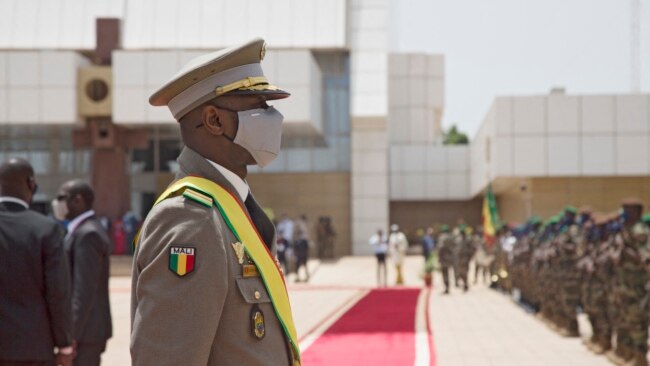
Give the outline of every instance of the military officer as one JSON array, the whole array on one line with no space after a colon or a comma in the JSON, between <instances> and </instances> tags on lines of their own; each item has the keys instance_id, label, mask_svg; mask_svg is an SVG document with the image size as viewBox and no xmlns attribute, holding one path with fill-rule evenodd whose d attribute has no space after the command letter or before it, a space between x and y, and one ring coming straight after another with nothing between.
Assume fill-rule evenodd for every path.
<instances>
[{"instance_id":1,"label":"military officer","mask_svg":"<svg viewBox=\"0 0 650 366\"><path fill-rule=\"evenodd\" d=\"M438 257L439 255L439 261L443 278L443 282L445 289L443 294L449 294L449 271L453 266L455 246L455 242L453 238L449 232L449 226L445 224L440 227Z\"/></svg>"},{"instance_id":2,"label":"military officer","mask_svg":"<svg viewBox=\"0 0 650 366\"><path fill-rule=\"evenodd\" d=\"M456 242L457 254L457 267L458 273L455 273L455 277L463 281L463 289L466 293L469 289L468 276L470 263L474 255L476 250L472 236L471 230L472 229L463 224L459 231L459 235Z\"/></svg>"},{"instance_id":3,"label":"military officer","mask_svg":"<svg viewBox=\"0 0 650 366\"><path fill-rule=\"evenodd\" d=\"M153 106L168 106L179 125L185 147L178 158L180 169L176 179L160 197L147 217L135 242L132 288L131 332L131 357L134 365L300 365L300 355L286 289L275 257L275 229L254 198L245 179L248 165L267 166L279 153L283 116L266 101L289 97L289 93L271 85L263 74L261 63L266 51L263 39L254 39L248 43L199 57L191 61L149 98Z\"/></svg>"}]
</instances>

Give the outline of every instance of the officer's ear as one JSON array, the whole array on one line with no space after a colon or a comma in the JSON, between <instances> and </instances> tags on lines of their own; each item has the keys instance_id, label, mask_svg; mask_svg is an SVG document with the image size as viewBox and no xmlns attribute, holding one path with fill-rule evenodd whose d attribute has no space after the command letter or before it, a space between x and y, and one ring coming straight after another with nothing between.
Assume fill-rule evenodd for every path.
<instances>
[{"instance_id":1,"label":"officer's ear","mask_svg":"<svg viewBox=\"0 0 650 366\"><path fill-rule=\"evenodd\" d=\"M224 135L224 126L223 122L225 118L225 111L218 108L212 105L207 105L203 107L201 117L203 125L208 132L213 135Z\"/></svg>"}]
</instances>

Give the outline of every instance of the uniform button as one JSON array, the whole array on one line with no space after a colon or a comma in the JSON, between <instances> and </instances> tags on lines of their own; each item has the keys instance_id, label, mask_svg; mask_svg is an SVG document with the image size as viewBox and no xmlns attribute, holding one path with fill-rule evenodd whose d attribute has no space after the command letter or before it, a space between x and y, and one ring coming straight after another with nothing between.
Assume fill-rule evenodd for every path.
<instances>
[{"instance_id":1,"label":"uniform button","mask_svg":"<svg viewBox=\"0 0 650 366\"><path fill-rule=\"evenodd\" d=\"M255 299L259 300L261 297L261 295L259 291L255 291L254 294Z\"/></svg>"}]
</instances>

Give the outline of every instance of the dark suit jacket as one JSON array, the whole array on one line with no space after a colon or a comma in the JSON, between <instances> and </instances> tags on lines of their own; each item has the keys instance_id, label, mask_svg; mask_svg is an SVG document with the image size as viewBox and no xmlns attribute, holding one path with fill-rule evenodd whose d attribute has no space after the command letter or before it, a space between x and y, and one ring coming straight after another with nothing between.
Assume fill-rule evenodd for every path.
<instances>
[{"instance_id":1,"label":"dark suit jacket","mask_svg":"<svg viewBox=\"0 0 650 366\"><path fill-rule=\"evenodd\" d=\"M58 225L44 216L14 203L6 202L0 204L0 360L48 361L53 359L53 346L67 346L72 343L70 293L70 281L67 262L63 248L63 229Z\"/></svg>"},{"instance_id":2,"label":"dark suit jacket","mask_svg":"<svg viewBox=\"0 0 650 366\"><path fill-rule=\"evenodd\" d=\"M83 221L65 241L65 248L70 265L72 282L72 305L74 330L73 334L76 341L80 343L105 343L112 335L112 328L110 308L108 283L109 279L109 264L111 248L109 237L99 221L94 216Z\"/></svg>"}]
</instances>

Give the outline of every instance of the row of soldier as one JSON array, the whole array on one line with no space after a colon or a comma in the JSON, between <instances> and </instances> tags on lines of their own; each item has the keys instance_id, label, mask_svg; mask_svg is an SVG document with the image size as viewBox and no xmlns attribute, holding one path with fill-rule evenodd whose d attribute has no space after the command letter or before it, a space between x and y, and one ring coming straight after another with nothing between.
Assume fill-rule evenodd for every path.
<instances>
[{"instance_id":1,"label":"row of soldier","mask_svg":"<svg viewBox=\"0 0 650 366\"><path fill-rule=\"evenodd\" d=\"M499 229L494 247L495 255L493 280L496 287L509 291L538 314L549 326L566 336L579 336L577 316L580 312L586 314L592 329L592 337L584 342L593 351L600 354L606 352L609 358L617 364L646 365L650 287L650 254L648 242L650 235L650 215L642 216L643 208L642 203L634 198L623 201L620 211L609 215L592 212L589 208L577 209L568 205L560 214L543 221L536 217L530 218L526 224L511 230L504 226Z\"/></svg>"}]
</instances>

